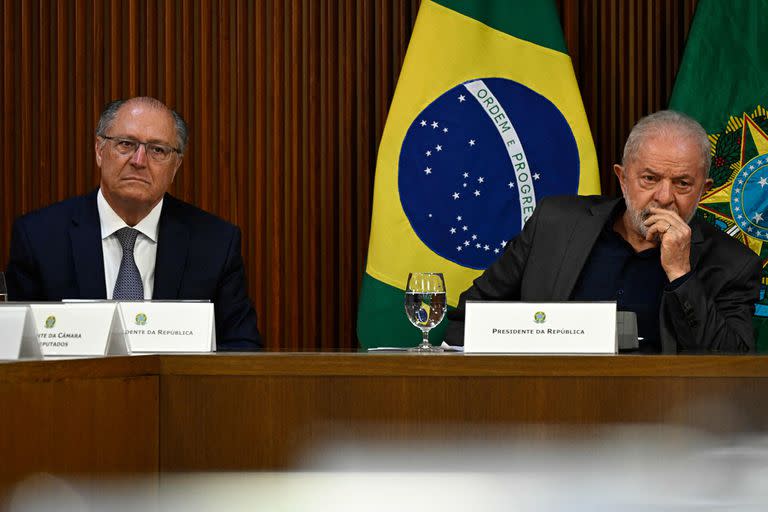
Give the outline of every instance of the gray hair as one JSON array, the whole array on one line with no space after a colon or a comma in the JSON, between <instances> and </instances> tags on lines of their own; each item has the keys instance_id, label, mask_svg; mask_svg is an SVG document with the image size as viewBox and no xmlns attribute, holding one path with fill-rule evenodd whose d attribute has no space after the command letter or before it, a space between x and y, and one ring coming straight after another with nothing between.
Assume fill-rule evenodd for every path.
<instances>
[{"instance_id":1,"label":"gray hair","mask_svg":"<svg viewBox=\"0 0 768 512\"><path fill-rule=\"evenodd\" d=\"M640 119L631 130L624 147L622 162L623 166L636 159L639 150L648 138L657 135L665 135L676 138L689 139L696 145L699 153L704 176L708 177L711 162L710 149L710 143L706 131L696 120L685 114L671 110L664 110L649 115Z\"/></svg>"},{"instance_id":2,"label":"gray hair","mask_svg":"<svg viewBox=\"0 0 768 512\"><path fill-rule=\"evenodd\" d=\"M168 111L173 119L176 130L177 140L177 148L183 154L188 143L189 136L187 123L179 113L169 108L163 103L155 98L143 96L145 97L137 97L126 100L116 100L109 103L103 109L96 127L96 136L106 136L114 121L120 108L127 103L134 102L139 102L156 109Z\"/></svg>"}]
</instances>

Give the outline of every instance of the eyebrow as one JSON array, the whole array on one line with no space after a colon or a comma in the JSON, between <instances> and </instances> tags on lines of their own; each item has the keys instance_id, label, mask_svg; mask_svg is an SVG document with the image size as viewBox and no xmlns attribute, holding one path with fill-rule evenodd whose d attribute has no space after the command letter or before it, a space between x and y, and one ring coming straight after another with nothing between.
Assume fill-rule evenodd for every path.
<instances>
[{"instance_id":1,"label":"eyebrow","mask_svg":"<svg viewBox=\"0 0 768 512\"><path fill-rule=\"evenodd\" d=\"M149 139L145 141L139 141L139 139L135 137L127 135L114 135L113 138L116 138L132 140L140 142L147 143L159 144L168 146L173 147L173 143L160 139L152 138L154 139Z\"/></svg>"},{"instance_id":2,"label":"eyebrow","mask_svg":"<svg viewBox=\"0 0 768 512\"><path fill-rule=\"evenodd\" d=\"M671 176L671 179L693 179L693 175L692 175L687 172L683 173L685 174ZM658 176L661 174L654 169L646 167L640 172L647 172L652 174Z\"/></svg>"}]
</instances>

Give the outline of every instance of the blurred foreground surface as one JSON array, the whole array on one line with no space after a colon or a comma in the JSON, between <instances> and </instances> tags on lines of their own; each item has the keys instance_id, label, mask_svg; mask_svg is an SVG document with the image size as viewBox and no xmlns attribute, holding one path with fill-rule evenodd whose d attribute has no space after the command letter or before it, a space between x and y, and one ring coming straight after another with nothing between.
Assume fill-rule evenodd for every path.
<instances>
[{"instance_id":1,"label":"blurred foreground surface","mask_svg":"<svg viewBox=\"0 0 768 512\"><path fill-rule=\"evenodd\" d=\"M544 441L528 437L497 443L458 441L448 449L444 443L332 443L308 453L296 472L202 473L103 481L36 475L18 484L6 498L4 507L11 512L50 511L231 511L260 510L293 511L456 511L646 511L655 510L768 511L768 435L717 436L688 429L649 425L643 426L608 428L585 435L574 430L570 440Z\"/></svg>"}]
</instances>

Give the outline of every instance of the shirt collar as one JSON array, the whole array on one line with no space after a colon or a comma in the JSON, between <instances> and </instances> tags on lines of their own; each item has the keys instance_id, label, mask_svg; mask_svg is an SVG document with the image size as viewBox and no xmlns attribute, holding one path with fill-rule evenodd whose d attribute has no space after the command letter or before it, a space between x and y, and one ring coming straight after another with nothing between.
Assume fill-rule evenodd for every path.
<instances>
[{"instance_id":1,"label":"shirt collar","mask_svg":"<svg viewBox=\"0 0 768 512\"><path fill-rule=\"evenodd\" d=\"M110 236L120 229L128 226L125 222L111 207L106 200L100 188L97 195L97 204L100 221L102 240ZM160 201L137 225L132 227L137 230L155 243L157 242L160 216L164 199L162 197Z\"/></svg>"}]
</instances>

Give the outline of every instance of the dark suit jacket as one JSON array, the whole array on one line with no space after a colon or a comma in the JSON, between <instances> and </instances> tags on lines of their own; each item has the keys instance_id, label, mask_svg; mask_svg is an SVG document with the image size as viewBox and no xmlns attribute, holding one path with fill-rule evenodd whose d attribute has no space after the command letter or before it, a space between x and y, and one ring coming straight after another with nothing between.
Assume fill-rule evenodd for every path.
<instances>
[{"instance_id":1,"label":"dark suit jacket","mask_svg":"<svg viewBox=\"0 0 768 512\"><path fill-rule=\"evenodd\" d=\"M509 243L501 257L487 269L461 296L457 310L448 315L452 320L446 332L446 341L451 344L463 344L465 300L567 301L601 231L622 199L609 199L598 196L585 197L571 196L547 198L541 202L519 236ZM692 275L673 291L664 291L660 311L660 332L663 352L746 352L754 350L754 337L751 319L759 293L761 263L754 253L716 228L695 218L691 223L692 235L690 256Z\"/></svg>"},{"instance_id":2,"label":"dark suit jacket","mask_svg":"<svg viewBox=\"0 0 768 512\"><path fill-rule=\"evenodd\" d=\"M258 350L261 346L255 312L247 293L241 250L240 233L238 228L166 193L159 222L153 300L211 300L214 305L218 350ZM99 216L95 191L87 195L72 198L20 217L13 226L7 281L9 299L21 301L58 301L64 299L106 299L106 289Z\"/></svg>"}]
</instances>

